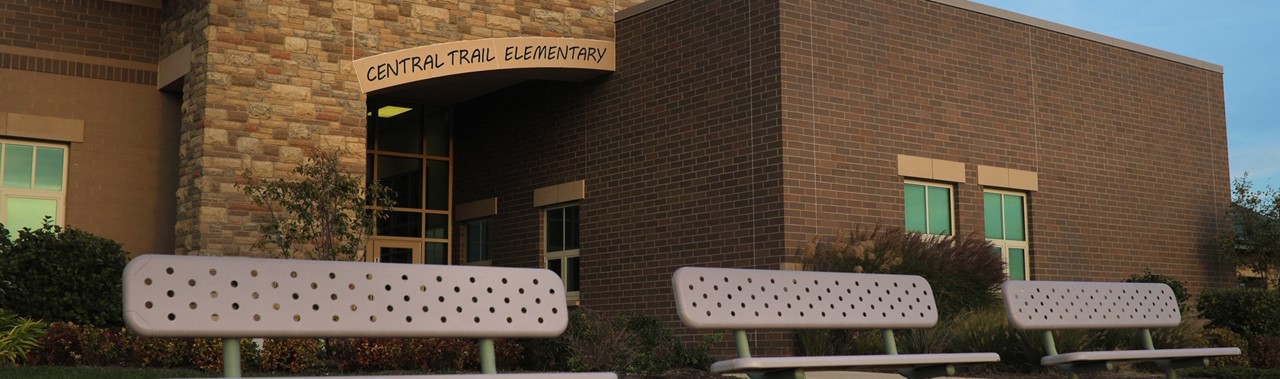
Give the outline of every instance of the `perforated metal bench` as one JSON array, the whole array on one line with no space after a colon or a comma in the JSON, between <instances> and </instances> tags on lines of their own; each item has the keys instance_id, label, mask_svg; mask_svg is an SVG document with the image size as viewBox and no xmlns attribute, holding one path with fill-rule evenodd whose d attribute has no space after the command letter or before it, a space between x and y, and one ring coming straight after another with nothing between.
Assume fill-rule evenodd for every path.
<instances>
[{"instance_id":1,"label":"perforated metal bench","mask_svg":"<svg viewBox=\"0 0 1280 379\"><path fill-rule=\"evenodd\" d=\"M538 269L394 264L192 256L146 255L135 258L126 267L123 279L124 320L129 328L141 335L157 337L223 337L225 377L240 376L240 337L467 337L479 339L482 375L443 375L448 378L538 378L617 379L613 373L496 374L492 337L555 337L562 333L568 322L563 284L552 271ZM418 378L443 376L412 376Z\"/></svg>"},{"instance_id":2,"label":"perforated metal bench","mask_svg":"<svg viewBox=\"0 0 1280 379\"><path fill-rule=\"evenodd\" d=\"M994 353L922 354L897 354L892 329L929 328L937 323L937 311L929 282L918 276L685 267L677 270L672 277L678 313L684 324L692 328L733 330L739 358L715 362L710 371L717 374L746 373L766 378L804 378L805 371L843 371L872 367L902 368L897 371L907 378L924 378L954 374L954 365L998 362L1000 357ZM746 334L747 329L881 329L887 355L800 357L751 357Z\"/></svg>"},{"instance_id":3,"label":"perforated metal bench","mask_svg":"<svg viewBox=\"0 0 1280 379\"><path fill-rule=\"evenodd\" d=\"M1114 362L1131 361L1154 361L1165 369L1167 378L1176 378L1175 369L1208 365L1208 357L1240 355L1239 348L1154 349L1150 328L1178 326L1182 320L1176 297L1168 285L1159 283L1054 282L1048 281L1007 281L1003 287L1003 296L1010 320L1015 327L1024 330L1040 330L1047 355L1041 359L1042 365L1064 369L1069 378L1078 378L1080 374L1114 369ZM1065 329L1121 329L1140 328L1144 350L1106 351L1091 351L1058 353L1051 331Z\"/></svg>"}]
</instances>

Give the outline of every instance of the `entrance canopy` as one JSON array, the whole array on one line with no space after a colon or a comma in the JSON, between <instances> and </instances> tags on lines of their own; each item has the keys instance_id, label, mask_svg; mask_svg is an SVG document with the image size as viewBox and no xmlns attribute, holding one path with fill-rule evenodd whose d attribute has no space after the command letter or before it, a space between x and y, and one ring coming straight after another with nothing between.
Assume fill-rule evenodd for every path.
<instances>
[{"instance_id":1,"label":"entrance canopy","mask_svg":"<svg viewBox=\"0 0 1280 379\"><path fill-rule=\"evenodd\" d=\"M449 104L465 100L526 80L582 81L615 71L615 44L611 41L539 37L485 39L444 43L401 50L356 60L354 65L362 92L369 94L383 94L409 96L434 103Z\"/></svg>"}]
</instances>

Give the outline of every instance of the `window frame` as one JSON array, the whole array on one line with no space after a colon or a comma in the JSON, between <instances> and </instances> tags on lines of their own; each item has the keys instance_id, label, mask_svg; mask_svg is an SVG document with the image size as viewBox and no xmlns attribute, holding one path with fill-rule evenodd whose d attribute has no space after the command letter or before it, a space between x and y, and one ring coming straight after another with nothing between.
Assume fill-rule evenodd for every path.
<instances>
[{"instance_id":1,"label":"window frame","mask_svg":"<svg viewBox=\"0 0 1280 379\"><path fill-rule=\"evenodd\" d=\"M69 144L63 144L4 138L0 138L0 222L10 229L13 237L17 236L17 230L13 229L8 219L9 199L14 198L41 200L53 200L55 204L54 221L53 225L60 226L66 226L65 212L66 196L69 188L68 177L69 160L71 156ZM5 161L9 145L19 145L32 147L32 164L31 184L29 188L10 188L3 185L4 176L7 172ZM58 191L36 189L36 168L39 163L39 148L52 148L60 150L62 154L62 159L60 178L61 187Z\"/></svg>"},{"instance_id":2,"label":"window frame","mask_svg":"<svg viewBox=\"0 0 1280 379\"><path fill-rule=\"evenodd\" d=\"M459 242L463 245L461 251L466 265L487 266L492 266L492 218L482 218L469 220L463 222L462 235ZM482 257L487 259L476 260L472 260L470 255L472 246L471 235L476 232L476 229L480 229L483 234L481 242L481 249Z\"/></svg>"},{"instance_id":3,"label":"window frame","mask_svg":"<svg viewBox=\"0 0 1280 379\"><path fill-rule=\"evenodd\" d=\"M579 286L581 288L581 261L580 254L581 208L579 203L574 202L546 206L541 210L543 224L541 232L543 257L542 261L543 267L550 270L552 260L557 258L560 262L560 278L565 288L566 301L575 302L580 299L580 290L570 290L569 285L569 280L566 274L569 266L568 262L570 258L577 258L579 262L578 270L575 274L578 280ZM579 239L578 248L553 251L549 251L550 243L546 238L551 226L550 211L569 208L578 208L578 214L578 233ZM561 227L563 236L568 236L568 228Z\"/></svg>"},{"instance_id":4,"label":"window frame","mask_svg":"<svg viewBox=\"0 0 1280 379\"><path fill-rule=\"evenodd\" d=\"M919 185L925 187L925 202L924 206L926 214L925 217L926 232L914 232L930 236L954 236L956 232L956 186L954 183L911 179L904 179L902 183L903 193L903 211L904 229L906 229L907 218L906 209L906 185ZM948 192L948 206L949 210L948 221L948 229L946 233L933 233L926 231L930 222L928 202L928 187L946 188Z\"/></svg>"},{"instance_id":5,"label":"window frame","mask_svg":"<svg viewBox=\"0 0 1280 379\"><path fill-rule=\"evenodd\" d=\"M994 239L986 236L986 231L984 231L984 238L999 250L1001 259L1005 263L1003 270L1006 277L1010 280L1032 280L1032 272L1030 266L1031 257L1030 240L1031 230L1029 222L1029 193L995 188L983 188L984 213L984 230L987 224L985 208L986 193L1001 194L1000 208L1002 236L1007 238L1007 225L1004 196L1016 196L1022 198L1022 209L1023 241L1005 239ZM1023 249L1023 271L1025 278L1021 279L1009 279L1010 270L1009 249Z\"/></svg>"}]
</instances>

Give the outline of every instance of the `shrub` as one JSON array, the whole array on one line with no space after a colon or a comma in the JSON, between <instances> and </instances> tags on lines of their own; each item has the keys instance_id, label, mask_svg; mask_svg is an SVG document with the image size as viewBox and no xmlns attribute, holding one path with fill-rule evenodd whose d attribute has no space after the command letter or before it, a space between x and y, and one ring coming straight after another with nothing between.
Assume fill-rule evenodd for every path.
<instances>
[{"instance_id":1,"label":"shrub","mask_svg":"<svg viewBox=\"0 0 1280 379\"><path fill-rule=\"evenodd\" d=\"M101 328L86 326L81 328L77 337L80 348L75 360L76 366L111 366L124 364L128 362L129 358L127 351L130 344L126 335L127 331L123 329L111 328Z\"/></svg>"},{"instance_id":2,"label":"shrub","mask_svg":"<svg viewBox=\"0 0 1280 379\"><path fill-rule=\"evenodd\" d=\"M953 336L951 352L997 352L1001 358L1000 364L1010 369L1020 371L1041 370L1040 360L1046 353L1043 342L1042 331L1021 331L1012 327L1003 308L999 306L965 313L949 321ZM1109 350L1102 346L1102 340L1098 332L1090 330L1071 329L1053 331L1055 346L1060 353L1091 350Z\"/></svg>"},{"instance_id":3,"label":"shrub","mask_svg":"<svg viewBox=\"0 0 1280 379\"><path fill-rule=\"evenodd\" d=\"M17 240L9 242L9 232L0 225L0 278L5 278L0 289L0 304L21 315L48 321L63 321L95 326L122 326L121 275L128 256L116 242L73 228L63 228L46 223L41 229L19 231Z\"/></svg>"},{"instance_id":4,"label":"shrub","mask_svg":"<svg viewBox=\"0 0 1280 379\"><path fill-rule=\"evenodd\" d=\"M145 337L133 335L130 339L131 351L133 355L132 363L142 367L154 367L171 368L187 366L194 360L195 350L191 339Z\"/></svg>"},{"instance_id":5,"label":"shrub","mask_svg":"<svg viewBox=\"0 0 1280 379\"><path fill-rule=\"evenodd\" d=\"M319 357L322 345L319 339L269 338L264 340L261 356L261 368L265 371L283 371L295 374L321 367L322 363Z\"/></svg>"},{"instance_id":6,"label":"shrub","mask_svg":"<svg viewBox=\"0 0 1280 379\"><path fill-rule=\"evenodd\" d=\"M1247 356L1250 366L1260 368L1269 368L1273 369L1280 368L1280 337L1276 336L1256 336L1251 338L1247 352Z\"/></svg>"},{"instance_id":7,"label":"shrub","mask_svg":"<svg viewBox=\"0 0 1280 379\"><path fill-rule=\"evenodd\" d=\"M1249 363L1247 357L1249 356L1248 341L1239 335L1225 328L1208 328L1203 330L1203 336L1207 346L1212 347L1239 347L1242 351L1242 355L1236 356L1217 357L1211 360L1212 367L1246 367Z\"/></svg>"},{"instance_id":8,"label":"shrub","mask_svg":"<svg viewBox=\"0 0 1280 379\"><path fill-rule=\"evenodd\" d=\"M711 346L720 341L721 335L709 335L696 346L687 346L656 318L640 315L615 315L579 308L572 311L568 328L560 337L552 339L534 339L518 341L523 349L523 368L532 371L613 371L621 373L632 373L650 377L660 377L669 370L681 368L706 369L714 359L708 352Z\"/></svg>"},{"instance_id":9,"label":"shrub","mask_svg":"<svg viewBox=\"0 0 1280 379\"><path fill-rule=\"evenodd\" d=\"M42 322L20 317L13 313L0 309L0 366L15 365L26 356L28 352L37 347L41 336L45 331L48 325Z\"/></svg>"},{"instance_id":10,"label":"shrub","mask_svg":"<svg viewBox=\"0 0 1280 379\"><path fill-rule=\"evenodd\" d=\"M27 362L37 365L74 366L81 351L79 337L81 328L75 324L63 322L54 322L49 324L48 328L44 334L38 338L38 346L29 351L27 355Z\"/></svg>"},{"instance_id":11,"label":"shrub","mask_svg":"<svg viewBox=\"0 0 1280 379\"><path fill-rule=\"evenodd\" d=\"M209 372L222 372L223 366L223 360L222 339L216 338L199 338L183 341L190 342L191 359L190 363L197 368ZM240 362L243 367L255 367L260 365L261 351L253 339L240 339L240 351L241 355Z\"/></svg>"},{"instance_id":12,"label":"shrub","mask_svg":"<svg viewBox=\"0 0 1280 379\"><path fill-rule=\"evenodd\" d=\"M818 271L875 273L920 275L929 281L934 291L940 316L946 318L971 310L984 309L998 304L998 290L1004 279L1003 263L998 255L991 253L992 245L983 237L975 234L964 237L925 235L905 232L901 229L879 226L869 230L860 228L831 238L817 238L799 249L807 270Z\"/></svg>"},{"instance_id":13,"label":"shrub","mask_svg":"<svg viewBox=\"0 0 1280 379\"><path fill-rule=\"evenodd\" d=\"M1203 291L1199 299L1200 316L1209 321L1208 327L1225 328L1248 338L1260 335L1277 335L1280 331L1280 292L1270 290L1233 288L1223 289L1210 288Z\"/></svg>"}]
</instances>

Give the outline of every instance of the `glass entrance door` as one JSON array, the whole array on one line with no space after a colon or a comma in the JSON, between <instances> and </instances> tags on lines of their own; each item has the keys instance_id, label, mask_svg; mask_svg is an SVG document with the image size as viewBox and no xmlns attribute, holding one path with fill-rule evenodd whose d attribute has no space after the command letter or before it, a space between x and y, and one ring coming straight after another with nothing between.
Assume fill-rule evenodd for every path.
<instances>
[{"instance_id":1,"label":"glass entrance door","mask_svg":"<svg viewBox=\"0 0 1280 379\"><path fill-rule=\"evenodd\" d=\"M391 263L419 264L423 263L423 252L421 243L413 241L403 241L383 239L375 239L372 244L372 254L368 255L372 262Z\"/></svg>"},{"instance_id":2,"label":"glass entrance door","mask_svg":"<svg viewBox=\"0 0 1280 379\"><path fill-rule=\"evenodd\" d=\"M391 190L394 204L387 208L387 219L377 221L372 238L375 244L381 241L411 241L417 243L417 256L412 263L451 264L451 243L452 165L449 109L402 101L374 99L368 102L367 176ZM381 250L375 249L371 257L380 259Z\"/></svg>"}]
</instances>

